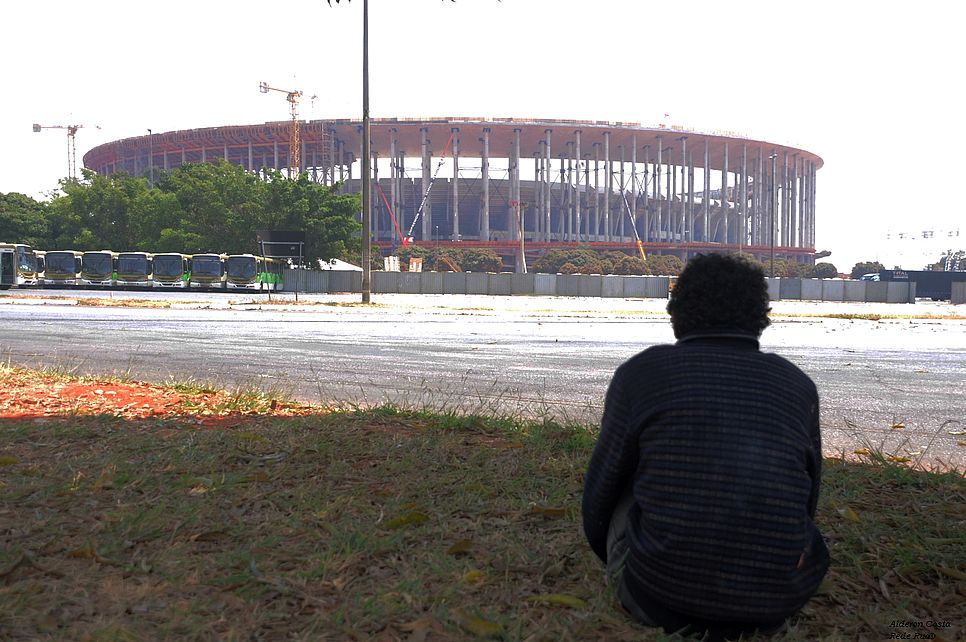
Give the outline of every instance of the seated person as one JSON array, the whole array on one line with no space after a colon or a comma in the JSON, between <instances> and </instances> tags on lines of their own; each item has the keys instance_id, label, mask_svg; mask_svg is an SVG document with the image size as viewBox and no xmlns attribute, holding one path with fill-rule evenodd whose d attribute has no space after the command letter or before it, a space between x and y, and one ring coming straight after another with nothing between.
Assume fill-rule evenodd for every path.
<instances>
[{"instance_id":1,"label":"seated person","mask_svg":"<svg viewBox=\"0 0 966 642\"><path fill-rule=\"evenodd\" d=\"M647 348L618 367L607 392L600 434L586 474L582 507L584 532L593 551L606 565L608 581L624 608L641 624L718 639L778 630L815 592L829 566L829 554L814 520L819 492L822 456L817 389L809 377L783 357L759 351L758 337L768 324L768 290L759 266L735 256L712 254L692 258L678 279L667 306L677 343Z\"/></svg>"}]
</instances>

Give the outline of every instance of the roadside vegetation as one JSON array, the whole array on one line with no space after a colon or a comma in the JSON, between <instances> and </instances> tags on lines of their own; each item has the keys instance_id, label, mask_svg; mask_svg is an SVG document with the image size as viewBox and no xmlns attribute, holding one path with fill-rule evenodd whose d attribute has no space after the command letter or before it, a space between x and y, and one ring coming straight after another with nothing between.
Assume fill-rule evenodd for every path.
<instances>
[{"instance_id":1,"label":"roadside vegetation","mask_svg":"<svg viewBox=\"0 0 966 642\"><path fill-rule=\"evenodd\" d=\"M0 392L0 631L5 638L47 640L371 639L382 640L655 640L676 639L630 623L603 585L603 571L583 540L578 522L582 478L595 436L593 428L516 418L471 416L394 407L330 409L289 403L273 395L241 390L228 393L191 381L159 386L5 367ZM833 567L818 594L778 640L888 639L895 633L926 633L951 642L966 634L966 482L961 471L923 472L880 450L860 449L826 461L819 520L833 555Z\"/></svg>"}]
</instances>

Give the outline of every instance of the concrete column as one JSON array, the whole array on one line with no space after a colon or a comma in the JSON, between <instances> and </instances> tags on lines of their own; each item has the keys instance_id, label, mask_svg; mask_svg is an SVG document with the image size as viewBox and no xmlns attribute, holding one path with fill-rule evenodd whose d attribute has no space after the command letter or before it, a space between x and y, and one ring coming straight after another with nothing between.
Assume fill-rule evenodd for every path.
<instances>
[{"instance_id":1,"label":"concrete column","mask_svg":"<svg viewBox=\"0 0 966 642\"><path fill-rule=\"evenodd\" d=\"M344 183L346 178L345 174L344 151L344 143L340 140L336 141L339 172L339 182Z\"/></svg>"},{"instance_id":2,"label":"concrete column","mask_svg":"<svg viewBox=\"0 0 966 642\"><path fill-rule=\"evenodd\" d=\"M664 148L662 153L667 151L667 159L665 163L665 198L668 202L668 207L666 210L666 225L669 235L669 239L672 243L675 236L675 226L673 204L673 193L672 178L674 173L671 152L673 147L669 146Z\"/></svg>"},{"instance_id":3,"label":"concrete column","mask_svg":"<svg viewBox=\"0 0 966 642\"><path fill-rule=\"evenodd\" d=\"M784 248L790 245L790 225L788 189L788 153L783 151L783 161L781 181L781 220L782 224L781 237L781 243Z\"/></svg>"},{"instance_id":4,"label":"concrete column","mask_svg":"<svg viewBox=\"0 0 966 642\"><path fill-rule=\"evenodd\" d=\"M612 241L612 233L610 219L610 198L613 187L613 169L610 154L610 132L603 132L604 141L605 175L605 184L603 210L604 228L605 241Z\"/></svg>"},{"instance_id":5,"label":"concrete column","mask_svg":"<svg viewBox=\"0 0 966 642\"><path fill-rule=\"evenodd\" d=\"M566 150L567 162L567 171L565 175L566 191L564 191L565 197L564 210L567 220L564 230L564 241L574 241L574 150L573 152L574 142L569 140L563 145Z\"/></svg>"},{"instance_id":6,"label":"concrete column","mask_svg":"<svg viewBox=\"0 0 966 642\"><path fill-rule=\"evenodd\" d=\"M401 225L398 206L398 187L397 180L399 169L397 164L398 154L398 140L396 128L390 128L390 150L389 154L390 160L390 190L389 201L392 211L391 216L395 217L397 224ZM394 227L390 228L390 238L394 231ZM390 220L390 226L392 225Z\"/></svg>"},{"instance_id":7,"label":"concrete column","mask_svg":"<svg viewBox=\"0 0 966 642\"><path fill-rule=\"evenodd\" d=\"M544 210L543 214L544 218L544 241L550 241L552 233L551 226L551 181L550 177L551 167L551 136L552 130L545 128L544 151L544 183L543 187L544 193Z\"/></svg>"},{"instance_id":8,"label":"concrete column","mask_svg":"<svg viewBox=\"0 0 966 642\"><path fill-rule=\"evenodd\" d=\"M323 127L322 130L323 134L322 143L326 146L329 153L328 170L328 180L327 185L332 186L336 185L336 151L334 131ZM326 151L324 147L323 152Z\"/></svg>"},{"instance_id":9,"label":"concrete column","mask_svg":"<svg viewBox=\"0 0 966 642\"><path fill-rule=\"evenodd\" d=\"M625 173L625 153L624 144L618 145L620 161L620 166L619 171L621 196L618 202L617 207L619 213L617 229L618 231L618 237L621 242L625 241L625 221L627 217L627 207L625 203L627 196Z\"/></svg>"},{"instance_id":10,"label":"concrete column","mask_svg":"<svg viewBox=\"0 0 966 642\"><path fill-rule=\"evenodd\" d=\"M689 213L690 219L690 225L689 240L693 243L696 239L695 232L696 221L695 180L696 173L694 163L694 150L689 153L689 159L690 209Z\"/></svg>"},{"instance_id":11,"label":"concrete column","mask_svg":"<svg viewBox=\"0 0 966 642\"><path fill-rule=\"evenodd\" d=\"M369 192L370 198L374 205L369 208L372 213L371 227L372 239L379 239L380 223L380 218L377 213L383 209L384 205L381 197L378 193L380 188L379 179L379 166L378 162L379 158L377 152L371 152L372 174L372 179L374 187Z\"/></svg>"},{"instance_id":12,"label":"concrete column","mask_svg":"<svg viewBox=\"0 0 966 642\"><path fill-rule=\"evenodd\" d=\"M543 231L543 204L542 200L543 194L542 180L543 176L542 161L542 153L536 150L533 154L534 175L532 192L534 201L532 209L534 213L533 220L533 240L538 241L542 239ZM542 144L543 140L538 142Z\"/></svg>"},{"instance_id":13,"label":"concrete column","mask_svg":"<svg viewBox=\"0 0 966 642\"><path fill-rule=\"evenodd\" d=\"M681 163L680 167L681 179L680 185L681 189L681 196L678 210L678 225L681 243L686 240L686 204L687 182L686 178L687 166L687 136L680 137L681 147Z\"/></svg>"},{"instance_id":14,"label":"concrete column","mask_svg":"<svg viewBox=\"0 0 966 642\"><path fill-rule=\"evenodd\" d=\"M723 152L723 168L721 172L721 205L722 211L721 222L723 226L722 241L725 244L731 243L729 226L730 210L728 204L728 162L729 158L728 149L728 143L725 141Z\"/></svg>"},{"instance_id":15,"label":"concrete column","mask_svg":"<svg viewBox=\"0 0 966 642\"><path fill-rule=\"evenodd\" d=\"M709 229L710 209L709 152L709 143L706 138L704 146L703 183L702 239L705 243L710 241Z\"/></svg>"},{"instance_id":16,"label":"concrete column","mask_svg":"<svg viewBox=\"0 0 966 642\"><path fill-rule=\"evenodd\" d=\"M459 128L451 128L453 139L452 143L453 155L453 172L452 201L452 230L451 239L455 241L460 239L459 218Z\"/></svg>"},{"instance_id":17,"label":"concrete column","mask_svg":"<svg viewBox=\"0 0 966 642\"><path fill-rule=\"evenodd\" d=\"M790 235L789 244L792 246L801 247L800 238L801 227L799 218L800 210L798 206L799 199L798 178L798 170L799 158L797 154L793 154L789 181L790 183L790 202L789 206L790 214Z\"/></svg>"},{"instance_id":18,"label":"concrete column","mask_svg":"<svg viewBox=\"0 0 966 642\"><path fill-rule=\"evenodd\" d=\"M491 132L490 128L483 128L481 161L482 185L482 206L480 217L480 223L479 238L483 241L489 241L490 237L490 205L489 182L489 137Z\"/></svg>"},{"instance_id":19,"label":"concrete column","mask_svg":"<svg viewBox=\"0 0 966 642\"><path fill-rule=\"evenodd\" d=\"M585 241L591 241L591 218L590 211L592 206L590 178L590 153L584 153L584 186L583 205L584 209L582 230L584 235Z\"/></svg>"},{"instance_id":20,"label":"concrete column","mask_svg":"<svg viewBox=\"0 0 966 642\"><path fill-rule=\"evenodd\" d=\"M593 228L592 233L591 240L596 241L600 240L600 188L599 183L600 143L594 141L593 145L594 153L594 188L593 209L592 224Z\"/></svg>"},{"instance_id":21,"label":"concrete column","mask_svg":"<svg viewBox=\"0 0 966 642\"><path fill-rule=\"evenodd\" d=\"M739 216L738 234L739 252L742 245L747 245L747 239L746 229L747 225L747 194L748 190L747 171L747 144L742 144L741 167L741 174L738 183L740 185Z\"/></svg>"},{"instance_id":22,"label":"concrete column","mask_svg":"<svg viewBox=\"0 0 966 642\"><path fill-rule=\"evenodd\" d=\"M557 229L558 231L558 241L562 241L566 240L567 197L566 186L566 154L560 154L559 179L559 186L560 190L559 203L559 212Z\"/></svg>"},{"instance_id":23,"label":"concrete column","mask_svg":"<svg viewBox=\"0 0 966 642\"><path fill-rule=\"evenodd\" d=\"M248 154L248 171L254 171L253 148L251 141L249 141L247 150ZM165 169L167 169L167 154L165 154Z\"/></svg>"},{"instance_id":24,"label":"concrete column","mask_svg":"<svg viewBox=\"0 0 966 642\"><path fill-rule=\"evenodd\" d=\"M582 158L581 143L581 130L575 130L574 135L574 161L575 167L574 188L574 237L578 243L581 241L581 221L582 217L581 196L580 186L581 182L581 172L580 163Z\"/></svg>"},{"instance_id":25,"label":"concrete column","mask_svg":"<svg viewBox=\"0 0 966 642\"><path fill-rule=\"evenodd\" d=\"M755 169L753 192L752 217L752 244L756 246L761 245L762 216L763 208L762 196L763 182L762 150L759 146Z\"/></svg>"},{"instance_id":26,"label":"concrete column","mask_svg":"<svg viewBox=\"0 0 966 642\"><path fill-rule=\"evenodd\" d=\"M657 234L657 238L658 242L666 242L666 238L664 234L663 215L663 205L661 197L661 176L663 149L663 144L662 137L658 136L656 140L657 145L654 172L654 182L653 189L656 208Z\"/></svg>"},{"instance_id":27,"label":"concrete column","mask_svg":"<svg viewBox=\"0 0 966 642\"><path fill-rule=\"evenodd\" d=\"M650 215L650 210L648 188L648 177L650 173L649 155L650 145L645 145L642 147L643 153L644 179L642 185L641 194L642 202L643 216L642 229L643 233L641 237L644 242L650 241L652 237L651 224L652 226L652 219Z\"/></svg>"},{"instance_id":28,"label":"concrete column","mask_svg":"<svg viewBox=\"0 0 966 642\"><path fill-rule=\"evenodd\" d=\"M422 169L420 203L428 192L432 177L431 168L431 154L429 148L429 142L427 136L428 131L427 128L420 128L421 171ZM428 198L423 205L423 210L421 214L421 229L422 231L421 240L426 241L432 240L433 234L431 208Z\"/></svg>"},{"instance_id":29,"label":"concrete column","mask_svg":"<svg viewBox=\"0 0 966 642\"><path fill-rule=\"evenodd\" d=\"M508 223L510 233L509 238L516 240L520 239L521 227L525 227L521 217L525 216L521 201L520 178L520 128L513 128L514 137L511 143L510 176L511 219Z\"/></svg>"},{"instance_id":30,"label":"concrete column","mask_svg":"<svg viewBox=\"0 0 966 642\"><path fill-rule=\"evenodd\" d=\"M636 135L632 135L631 142L631 194L629 198L630 206L629 222L631 227L636 229L637 223L637 150ZM627 216L627 212L623 213Z\"/></svg>"},{"instance_id":31,"label":"concrete column","mask_svg":"<svg viewBox=\"0 0 966 642\"><path fill-rule=\"evenodd\" d=\"M817 179L816 168L814 164L810 162L806 172L809 182L809 193L810 200L807 208L809 219L809 247L815 247L816 215L816 189Z\"/></svg>"}]
</instances>

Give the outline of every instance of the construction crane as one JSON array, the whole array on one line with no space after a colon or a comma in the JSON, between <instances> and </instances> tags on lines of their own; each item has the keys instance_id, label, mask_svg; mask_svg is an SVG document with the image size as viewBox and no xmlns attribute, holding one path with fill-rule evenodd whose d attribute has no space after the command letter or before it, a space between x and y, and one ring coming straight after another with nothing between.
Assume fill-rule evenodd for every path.
<instances>
[{"instance_id":1,"label":"construction crane","mask_svg":"<svg viewBox=\"0 0 966 642\"><path fill-rule=\"evenodd\" d=\"M84 127L84 124L70 125L60 125L48 126L35 123L33 125L33 132L38 133L45 129L64 129L67 133L67 146L68 176L72 179L76 179L76 150L75 137L78 130ZM97 125L96 129L101 129Z\"/></svg>"},{"instance_id":2,"label":"construction crane","mask_svg":"<svg viewBox=\"0 0 966 642\"><path fill-rule=\"evenodd\" d=\"M289 109L292 123L291 126L290 147L291 165L292 176L297 177L301 168L301 147L300 124L298 113L298 104L303 92L298 90L286 90L274 87L265 82L261 82L259 86L260 92L266 94L272 91L276 91L286 94L286 98L290 105ZM314 95L310 98L315 99Z\"/></svg>"}]
</instances>

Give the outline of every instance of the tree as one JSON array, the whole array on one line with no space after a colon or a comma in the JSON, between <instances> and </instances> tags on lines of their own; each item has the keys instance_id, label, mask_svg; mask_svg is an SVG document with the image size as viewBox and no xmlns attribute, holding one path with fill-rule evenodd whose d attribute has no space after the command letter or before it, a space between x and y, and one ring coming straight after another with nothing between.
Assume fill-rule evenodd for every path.
<instances>
[{"instance_id":1,"label":"tree","mask_svg":"<svg viewBox=\"0 0 966 642\"><path fill-rule=\"evenodd\" d=\"M488 249L469 249L464 252L462 268L464 271L481 272L501 272L503 268L503 262L501 257L492 250Z\"/></svg>"},{"instance_id":2,"label":"tree","mask_svg":"<svg viewBox=\"0 0 966 642\"><path fill-rule=\"evenodd\" d=\"M851 278L856 279L867 273L877 273L881 270L885 269L883 265L877 261L870 262L859 262L855 264L851 271Z\"/></svg>"},{"instance_id":3,"label":"tree","mask_svg":"<svg viewBox=\"0 0 966 642\"><path fill-rule=\"evenodd\" d=\"M25 243L34 247L46 247L48 243L47 205L23 194L13 192L5 194L0 194L0 242L10 242Z\"/></svg>"},{"instance_id":4,"label":"tree","mask_svg":"<svg viewBox=\"0 0 966 642\"><path fill-rule=\"evenodd\" d=\"M819 279L834 278L838 277L838 271L835 265L827 262L821 262L815 264L812 271L812 276Z\"/></svg>"},{"instance_id":5,"label":"tree","mask_svg":"<svg viewBox=\"0 0 966 642\"><path fill-rule=\"evenodd\" d=\"M684 266L683 261L678 257L674 255L651 255L648 259L648 265L651 273L656 275L671 276L679 276Z\"/></svg>"}]
</instances>

